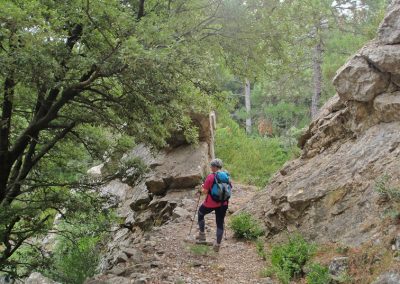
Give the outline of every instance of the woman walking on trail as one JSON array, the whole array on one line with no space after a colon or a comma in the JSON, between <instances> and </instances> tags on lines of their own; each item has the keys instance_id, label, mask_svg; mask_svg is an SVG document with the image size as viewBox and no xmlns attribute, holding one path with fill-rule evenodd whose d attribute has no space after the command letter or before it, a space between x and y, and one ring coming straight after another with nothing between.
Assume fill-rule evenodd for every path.
<instances>
[{"instance_id":1,"label":"woman walking on trail","mask_svg":"<svg viewBox=\"0 0 400 284\"><path fill-rule=\"evenodd\" d=\"M216 241L213 246L214 251L218 252L220 247L224 231L224 220L228 207L228 200L230 196L230 191L232 186L229 180L229 175L225 172L221 171L223 164L220 159L213 159L210 163L211 171L212 173L208 175L199 192L206 194L206 198L200 207L198 211L198 217L199 233L196 237L197 240L204 242L206 241L205 228L205 221L204 216L214 211L215 211L217 231L216 229ZM215 197L211 193L213 186L219 186L221 191L221 184L225 184L225 188L229 188L228 197L222 197L222 201L217 201L219 197ZM221 194L224 195L224 192Z\"/></svg>"}]
</instances>

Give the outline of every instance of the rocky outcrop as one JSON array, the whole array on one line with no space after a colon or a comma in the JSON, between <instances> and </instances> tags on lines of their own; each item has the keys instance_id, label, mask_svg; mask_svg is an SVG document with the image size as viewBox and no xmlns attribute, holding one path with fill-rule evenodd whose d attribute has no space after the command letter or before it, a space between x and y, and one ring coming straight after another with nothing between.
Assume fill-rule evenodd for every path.
<instances>
[{"instance_id":1,"label":"rocky outcrop","mask_svg":"<svg viewBox=\"0 0 400 284\"><path fill-rule=\"evenodd\" d=\"M273 178L265 191L259 193L246 209L257 215L264 220L268 236L273 237L284 231L299 231L310 239L320 242L339 242L352 247L370 241L384 243L399 235L397 221L382 222L386 213L393 205L390 200L382 200L382 194L376 190L377 181L384 175L390 177L385 186L392 188L400 188L399 170L400 166L400 16L400 0L392 4L386 17L380 26L377 39L369 43L348 61L338 72L333 82L338 93L327 102L300 140L300 144L303 149L302 156L298 159L287 163Z\"/></svg>"},{"instance_id":2,"label":"rocky outcrop","mask_svg":"<svg viewBox=\"0 0 400 284\"><path fill-rule=\"evenodd\" d=\"M102 195L107 195L110 201L110 207L116 207L116 211L122 222L112 230L116 231L108 242L105 254L101 262L100 269L102 273L91 280L87 283L125 283L127 276L142 284L147 282L144 272L149 268L158 264L156 259L147 259L143 254L153 250L154 245L150 239L150 231L162 225L175 220L190 218L190 214L184 207L190 202L188 198L193 194L193 188L201 183L208 169L208 161L210 157L210 148L213 137L211 130L210 120L207 116L191 115L199 130L199 143L195 145L188 144L182 140L181 134L177 132L170 140L168 147L158 152L152 151L144 145L139 145L122 158L127 161L139 159L142 173L134 181L114 180L101 189ZM115 275L112 279L108 277L106 282L102 282L105 274ZM134 167L126 171L137 172ZM98 176L98 169L91 171Z\"/></svg>"}]
</instances>

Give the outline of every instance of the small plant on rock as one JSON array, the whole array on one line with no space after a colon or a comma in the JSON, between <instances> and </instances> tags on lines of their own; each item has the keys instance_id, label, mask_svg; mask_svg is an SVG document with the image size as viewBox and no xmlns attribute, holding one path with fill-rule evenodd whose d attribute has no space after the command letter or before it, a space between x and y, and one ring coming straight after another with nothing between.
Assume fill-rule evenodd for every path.
<instances>
[{"instance_id":1,"label":"small plant on rock","mask_svg":"<svg viewBox=\"0 0 400 284\"><path fill-rule=\"evenodd\" d=\"M244 239L253 240L260 236L264 234L264 231L260 224L251 214L246 212L242 212L232 217L230 221L230 226L231 228L234 232L235 237L239 238L240 239Z\"/></svg>"},{"instance_id":2,"label":"small plant on rock","mask_svg":"<svg viewBox=\"0 0 400 284\"><path fill-rule=\"evenodd\" d=\"M374 188L381 196L386 197L391 201L394 202L400 202L400 189L396 187L392 187L390 184L391 176L386 174L376 180Z\"/></svg>"},{"instance_id":3,"label":"small plant on rock","mask_svg":"<svg viewBox=\"0 0 400 284\"><path fill-rule=\"evenodd\" d=\"M400 188L391 186L391 176L386 174L376 180L374 187L378 194L386 200L391 206L385 210L385 215L389 217L396 222L400 222Z\"/></svg>"},{"instance_id":4,"label":"small plant on rock","mask_svg":"<svg viewBox=\"0 0 400 284\"><path fill-rule=\"evenodd\" d=\"M257 238L256 245L256 250L258 255L264 260L268 259L267 258L267 255L265 251L264 244L263 240L261 238Z\"/></svg>"},{"instance_id":5,"label":"small plant on rock","mask_svg":"<svg viewBox=\"0 0 400 284\"><path fill-rule=\"evenodd\" d=\"M332 282L332 280L329 274L329 270L328 267L322 265L317 263L314 263L309 266L310 271L308 273L306 278L308 284L328 284Z\"/></svg>"}]
</instances>

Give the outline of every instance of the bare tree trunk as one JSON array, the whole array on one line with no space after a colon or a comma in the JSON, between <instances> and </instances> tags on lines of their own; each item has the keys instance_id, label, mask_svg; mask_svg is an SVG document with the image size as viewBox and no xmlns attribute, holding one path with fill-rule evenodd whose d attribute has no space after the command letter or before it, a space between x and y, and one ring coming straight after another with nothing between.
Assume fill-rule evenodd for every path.
<instances>
[{"instance_id":1,"label":"bare tree trunk","mask_svg":"<svg viewBox=\"0 0 400 284\"><path fill-rule=\"evenodd\" d=\"M322 86L322 67L321 69L322 61L322 45L320 41L314 48L313 53L313 72L314 90L312 98L311 113L312 118L313 118L317 115L319 108L319 102L321 94Z\"/></svg>"},{"instance_id":2,"label":"bare tree trunk","mask_svg":"<svg viewBox=\"0 0 400 284\"><path fill-rule=\"evenodd\" d=\"M251 108L250 89L250 82L246 77L245 82L245 104L247 116L246 121L246 132L247 134L251 134L252 130L251 112Z\"/></svg>"},{"instance_id":3,"label":"bare tree trunk","mask_svg":"<svg viewBox=\"0 0 400 284\"><path fill-rule=\"evenodd\" d=\"M215 159L215 145L214 147L215 142L215 138L216 122L216 115L214 111L213 111L209 114L210 130L210 137L209 154L211 158L211 159Z\"/></svg>"}]
</instances>

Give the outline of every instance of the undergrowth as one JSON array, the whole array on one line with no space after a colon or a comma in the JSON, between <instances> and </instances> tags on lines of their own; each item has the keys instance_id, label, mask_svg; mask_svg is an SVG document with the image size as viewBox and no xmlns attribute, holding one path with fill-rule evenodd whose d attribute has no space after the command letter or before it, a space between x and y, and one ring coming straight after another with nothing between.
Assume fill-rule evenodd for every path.
<instances>
[{"instance_id":1,"label":"undergrowth","mask_svg":"<svg viewBox=\"0 0 400 284\"><path fill-rule=\"evenodd\" d=\"M253 240L260 236L264 234L264 231L259 222L249 213L245 212L244 212L239 213L239 214L232 216L229 224L230 228L234 231L235 238L236 237L240 239L244 239Z\"/></svg>"},{"instance_id":2,"label":"undergrowth","mask_svg":"<svg viewBox=\"0 0 400 284\"><path fill-rule=\"evenodd\" d=\"M244 183L261 187L265 186L273 174L288 160L296 156L300 153L296 145L284 143L287 139L272 137L261 137L256 135L248 136L240 126L227 115L223 113L219 113L219 124L216 133L215 139L216 151L216 155L224 161L225 168L228 169L233 179Z\"/></svg>"},{"instance_id":3,"label":"undergrowth","mask_svg":"<svg viewBox=\"0 0 400 284\"><path fill-rule=\"evenodd\" d=\"M191 253L195 255L203 255L203 256L212 254L212 250L210 246L206 245L199 244L195 244L188 247L188 248Z\"/></svg>"},{"instance_id":4,"label":"undergrowth","mask_svg":"<svg viewBox=\"0 0 400 284\"><path fill-rule=\"evenodd\" d=\"M331 283L332 280L329 271L328 267L322 265L318 263L312 263L309 267L309 271L307 274L306 281L307 279L307 284L327 284Z\"/></svg>"},{"instance_id":5,"label":"undergrowth","mask_svg":"<svg viewBox=\"0 0 400 284\"><path fill-rule=\"evenodd\" d=\"M316 251L316 246L307 242L302 236L295 234L297 235L290 236L288 242L278 245L272 246L271 252L269 256L269 262L271 263L271 267L265 269L261 273L265 276L275 276L281 283L288 284L294 278L298 278L303 276L303 267L310 259ZM315 277L322 277L318 271L314 271Z\"/></svg>"}]
</instances>

